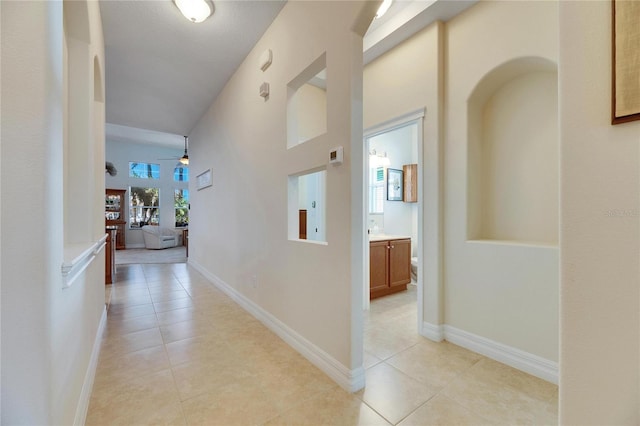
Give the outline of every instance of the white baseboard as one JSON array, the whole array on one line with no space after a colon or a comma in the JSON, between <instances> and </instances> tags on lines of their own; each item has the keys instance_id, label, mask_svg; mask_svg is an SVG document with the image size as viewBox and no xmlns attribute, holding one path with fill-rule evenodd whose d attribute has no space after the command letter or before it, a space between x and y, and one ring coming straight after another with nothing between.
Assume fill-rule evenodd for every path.
<instances>
[{"instance_id":1,"label":"white baseboard","mask_svg":"<svg viewBox=\"0 0 640 426\"><path fill-rule=\"evenodd\" d=\"M88 367L87 368L78 404L74 421L74 426L81 426L85 424L88 409L98 363L101 346L102 336L106 325L107 315L106 306L103 311L96 335Z\"/></svg>"},{"instance_id":2,"label":"white baseboard","mask_svg":"<svg viewBox=\"0 0 640 426\"><path fill-rule=\"evenodd\" d=\"M286 325L281 321L242 294L192 259L189 259L188 263L206 277L209 281L226 294L247 311L301 354L308 360L330 377L344 389L350 392L354 392L363 388L365 383L365 369L361 366L353 370L349 369L330 355Z\"/></svg>"},{"instance_id":3,"label":"white baseboard","mask_svg":"<svg viewBox=\"0 0 640 426\"><path fill-rule=\"evenodd\" d=\"M422 336L436 342L440 342L444 340L444 329L442 325L436 325L426 322L422 322L422 329L420 333Z\"/></svg>"},{"instance_id":4,"label":"white baseboard","mask_svg":"<svg viewBox=\"0 0 640 426\"><path fill-rule=\"evenodd\" d=\"M444 328L444 339L450 342L480 354L555 384L558 384L558 363L546 359L538 356L468 332L456 328L448 325L438 326Z\"/></svg>"}]
</instances>

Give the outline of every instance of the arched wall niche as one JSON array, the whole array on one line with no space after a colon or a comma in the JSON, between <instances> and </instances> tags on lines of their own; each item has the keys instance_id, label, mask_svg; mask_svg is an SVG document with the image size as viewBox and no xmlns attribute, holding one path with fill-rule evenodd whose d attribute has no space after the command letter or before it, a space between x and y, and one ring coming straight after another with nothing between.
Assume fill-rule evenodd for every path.
<instances>
[{"instance_id":1,"label":"arched wall niche","mask_svg":"<svg viewBox=\"0 0 640 426\"><path fill-rule=\"evenodd\" d=\"M557 108L557 65L552 61L539 57L522 57L501 64L485 75L478 83L468 99L467 216L467 239L472 240L493 240L552 245L558 245L558 232L559 154Z\"/></svg>"}]
</instances>

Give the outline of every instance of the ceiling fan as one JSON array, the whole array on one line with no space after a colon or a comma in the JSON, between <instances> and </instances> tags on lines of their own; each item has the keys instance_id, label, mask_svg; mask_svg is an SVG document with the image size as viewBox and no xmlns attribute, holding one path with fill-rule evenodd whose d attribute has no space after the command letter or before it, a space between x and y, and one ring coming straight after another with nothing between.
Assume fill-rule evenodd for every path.
<instances>
[{"instance_id":1,"label":"ceiling fan","mask_svg":"<svg viewBox=\"0 0 640 426\"><path fill-rule=\"evenodd\" d=\"M185 144L184 153L182 157L162 158L158 160L173 160L177 159L179 161L179 165L188 166L189 164L189 158L187 149L188 145L188 136L184 136L185 142Z\"/></svg>"}]
</instances>

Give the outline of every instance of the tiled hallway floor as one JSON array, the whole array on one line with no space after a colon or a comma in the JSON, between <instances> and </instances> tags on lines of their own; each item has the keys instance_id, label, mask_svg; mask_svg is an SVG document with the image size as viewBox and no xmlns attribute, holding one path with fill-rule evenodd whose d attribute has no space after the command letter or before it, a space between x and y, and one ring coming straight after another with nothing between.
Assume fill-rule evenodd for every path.
<instances>
[{"instance_id":1,"label":"tiled hallway floor","mask_svg":"<svg viewBox=\"0 0 640 426\"><path fill-rule=\"evenodd\" d=\"M429 342L415 333L415 295L409 292L376 300L365 320L365 360L367 387L356 394L347 393L186 264L119 265L116 284L112 287L106 327L86 424L145 425L149 424L254 425L330 425L531 424L555 424L557 415L557 387L450 344Z\"/></svg>"}]
</instances>

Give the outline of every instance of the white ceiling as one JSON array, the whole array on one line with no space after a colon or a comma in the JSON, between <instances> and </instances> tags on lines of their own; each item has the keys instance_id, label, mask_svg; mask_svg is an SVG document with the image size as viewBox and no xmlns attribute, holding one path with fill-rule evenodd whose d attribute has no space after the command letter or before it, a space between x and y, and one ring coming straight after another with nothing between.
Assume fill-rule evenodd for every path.
<instances>
[{"instance_id":1,"label":"white ceiling","mask_svg":"<svg viewBox=\"0 0 640 426\"><path fill-rule=\"evenodd\" d=\"M185 19L171 0L100 0L106 51L106 135L110 140L150 143L183 148L184 138L215 99L228 80L287 2L279 0L214 0L215 13L203 23L195 24ZM364 39L364 61L368 63L436 20L446 21L479 0L396 0L384 17L374 20Z\"/></svg>"}]
</instances>

